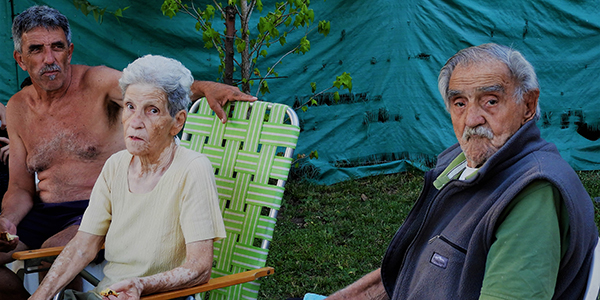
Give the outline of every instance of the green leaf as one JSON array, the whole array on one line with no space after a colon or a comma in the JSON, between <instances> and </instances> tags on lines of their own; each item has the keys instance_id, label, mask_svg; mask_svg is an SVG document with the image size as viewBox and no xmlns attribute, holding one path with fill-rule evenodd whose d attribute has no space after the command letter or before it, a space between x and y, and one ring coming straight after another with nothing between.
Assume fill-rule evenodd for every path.
<instances>
[{"instance_id":1,"label":"green leaf","mask_svg":"<svg viewBox=\"0 0 600 300\"><path fill-rule=\"evenodd\" d=\"M334 100L337 104L339 102L340 98L339 92L337 90L334 94Z\"/></svg>"},{"instance_id":2,"label":"green leaf","mask_svg":"<svg viewBox=\"0 0 600 300\"><path fill-rule=\"evenodd\" d=\"M330 22L328 21L320 21L318 25L318 32L323 35L326 36L329 34L330 30Z\"/></svg>"},{"instance_id":3,"label":"green leaf","mask_svg":"<svg viewBox=\"0 0 600 300\"><path fill-rule=\"evenodd\" d=\"M310 101L311 105L316 106L318 106L318 102L315 100L317 99L311 98L310 97Z\"/></svg>"},{"instance_id":4,"label":"green leaf","mask_svg":"<svg viewBox=\"0 0 600 300\"><path fill-rule=\"evenodd\" d=\"M96 21L97 22L99 22L100 15L98 11L97 10L93 10L93 14L94 18Z\"/></svg>"},{"instance_id":5,"label":"green leaf","mask_svg":"<svg viewBox=\"0 0 600 300\"><path fill-rule=\"evenodd\" d=\"M351 93L352 87L352 78L349 73L345 72L341 75L336 77L336 79L333 84L334 86L335 87L344 89L345 88L349 90Z\"/></svg>"},{"instance_id":6,"label":"green leaf","mask_svg":"<svg viewBox=\"0 0 600 300\"><path fill-rule=\"evenodd\" d=\"M301 107L302 111L305 112L308 110L308 106L305 105Z\"/></svg>"},{"instance_id":7,"label":"green leaf","mask_svg":"<svg viewBox=\"0 0 600 300\"><path fill-rule=\"evenodd\" d=\"M267 51L264 49L260 51L260 55L264 57L268 56L267 55Z\"/></svg>"},{"instance_id":8,"label":"green leaf","mask_svg":"<svg viewBox=\"0 0 600 300\"><path fill-rule=\"evenodd\" d=\"M213 19L214 17L215 11L215 7L211 5L207 5L206 8L206 9L202 14L202 18L206 20Z\"/></svg>"},{"instance_id":9,"label":"green leaf","mask_svg":"<svg viewBox=\"0 0 600 300\"><path fill-rule=\"evenodd\" d=\"M315 93L316 89L316 82L311 82L310 85L311 85L312 93Z\"/></svg>"},{"instance_id":10,"label":"green leaf","mask_svg":"<svg viewBox=\"0 0 600 300\"><path fill-rule=\"evenodd\" d=\"M307 14L307 23L309 24L313 22L314 22L314 10L310 9L312 10L308 10L306 14Z\"/></svg>"},{"instance_id":11,"label":"green leaf","mask_svg":"<svg viewBox=\"0 0 600 300\"><path fill-rule=\"evenodd\" d=\"M261 95L262 93L263 95L267 93L270 93L270 88L269 90L268 83L266 81L262 81L260 88Z\"/></svg>"},{"instance_id":12,"label":"green leaf","mask_svg":"<svg viewBox=\"0 0 600 300\"><path fill-rule=\"evenodd\" d=\"M260 12L262 12L263 6L263 4L261 0L257 0L256 5L257 10Z\"/></svg>"},{"instance_id":13,"label":"green leaf","mask_svg":"<svg viewBox=\"0 0 600 300\"><path fill-rule=\"evenodd\" d=\"M273 38L277 38L279 35L279 30L277 28L273 27L270 31L270 33Z\"/></svg>"},{"instance_id":14,"label":"green leaf","mask_svg":"<svg viewBox=\"0 0 600 300\"><path fill-rule=\"evenodd\" d=\"M246 48L246 44L244 40L240 39L235 39L235 43L238 53L242 53Z\"/></svg>"},{"instance_id":15,"label":"green leaf","mask_svg":"<svg viewBox=\"0 0 600 300\"><path fill-rule=\"evenodd\" d=\"M301 40L297 51L295 52L297 53L302 52L300 53L304 54L310 50L310 41L304 36Z\"/></svg>"}]
</instances>

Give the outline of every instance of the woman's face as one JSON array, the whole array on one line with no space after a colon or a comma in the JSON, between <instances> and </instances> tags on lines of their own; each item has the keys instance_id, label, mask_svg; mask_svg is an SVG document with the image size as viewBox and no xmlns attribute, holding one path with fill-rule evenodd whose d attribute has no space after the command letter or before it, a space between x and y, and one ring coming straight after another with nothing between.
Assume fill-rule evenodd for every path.
<instances>
[{"instance_id":1,"label":"woman's face","mask_svg":"<svg viewBox=\"0 0 600 300\"><path fill-rule=\"evenodd\" d=\"M122 123L124 127L125 144L127 149L132 155L139 156L158 156L167 147L171 144L175 135L181 130L182 122L180 127L179 117L173 118L169 113L167 103L167 96L163 91L149 84L132 84L126 89L124 97L124 106L122 118Z\"/></svg>"}]
</instances>

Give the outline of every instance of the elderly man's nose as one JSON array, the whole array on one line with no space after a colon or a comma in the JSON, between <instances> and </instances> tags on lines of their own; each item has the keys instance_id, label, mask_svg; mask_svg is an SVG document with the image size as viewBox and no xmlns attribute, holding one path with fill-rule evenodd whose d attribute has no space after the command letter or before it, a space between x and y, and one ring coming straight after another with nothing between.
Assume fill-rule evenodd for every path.
<instances>
[{"instance_id":1,"label":"elderly man's nose","mask_svg":"<svg viewBox=\"0 0 600 300\"><path fill-rule=\"evenodd\" d=\"M50 65L54 64L56 60L54 56L54 54L50 49L46 48L44 50L44 57L43 55L44 60L43 62L48 65Z\"/></svg>"},{"instance_id":2,"label":"elderly man's nose","mask_svg":"<svg viewBox=\"0 0 600 300\"><path fill-rule=\"evenodd\" d=\"M485 119L483 115L483 112L480 107L473 105L469 107L468 108L466 114L466 125L470 127L475 127L477 126L485 123Z\"/></svg>"}]
</instances>

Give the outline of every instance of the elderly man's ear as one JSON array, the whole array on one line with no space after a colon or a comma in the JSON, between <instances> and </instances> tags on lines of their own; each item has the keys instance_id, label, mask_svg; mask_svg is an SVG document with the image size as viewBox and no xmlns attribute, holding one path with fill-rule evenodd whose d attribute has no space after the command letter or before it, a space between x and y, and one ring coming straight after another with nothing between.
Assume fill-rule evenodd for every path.
<instances>
[{"instance_id":1,"label":"elderly man's ear","mask_svg":"<svg viewBox=\"0 0 600 300\"><path fill-rule=\"evenodd\" d=\"M523 100L525 105L526 105L525 113L523 117L523 121L522 124L524 124L534 118L537 109L539 94L540 93L538 89L536 89L528 92L523 96Z\"/></svg>"}]
</instances>

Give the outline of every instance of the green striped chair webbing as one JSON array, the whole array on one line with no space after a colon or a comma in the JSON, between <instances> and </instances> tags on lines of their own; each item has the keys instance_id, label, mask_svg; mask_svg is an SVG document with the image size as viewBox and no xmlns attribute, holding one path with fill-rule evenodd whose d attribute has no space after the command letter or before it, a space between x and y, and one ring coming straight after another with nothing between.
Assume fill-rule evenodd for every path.
<instances>
[{"instance_id":1,"label":"green striped chair webbing","mask_svg":"<svg viewBox=\"0 0 600 300\"><path fill-rule=\"evenodd\" d=\"M263 102L237 102L224 108L229 115L227 124L222 124L210 108L206 100L200 99L192 108L187 118L181 144L186 147L205 154L210 160L214 169L220 201L220 205L228 237L215 243L214 250L215 261L211 276L218 277L241 272L266 266L268 251L265 247L272 238L276 220L271 210L276 210L280 208L284 190L283 183L287 178L292 161L292 154L297 142L299 131L296 114L286 105ZM257 299L259 283L251 282L209 292L211 299ZM286 113L291 113L294 117L288 118ZM295 125L288 124L291 118Z\"/></svg>"}]
</instances>

